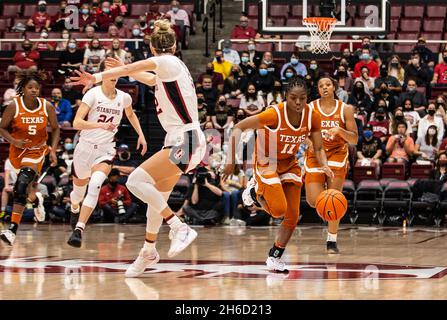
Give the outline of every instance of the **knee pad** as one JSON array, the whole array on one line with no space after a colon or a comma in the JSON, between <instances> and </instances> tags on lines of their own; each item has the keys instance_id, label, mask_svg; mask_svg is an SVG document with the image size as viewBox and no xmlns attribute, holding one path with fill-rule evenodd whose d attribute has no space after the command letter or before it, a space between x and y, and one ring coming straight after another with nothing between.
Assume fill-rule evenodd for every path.
<instances>
[{"instance_id":1,"label":"knee pad","mask_svg":"<svg viewBox=\"0 0 447 320\"><path fill-rule=\"evenodd\" d=\"M73 189L71 193L70 194L70 199L71 203L78 204L83 200L86 192L87 186L87 185L82 186L78 186L74 184L73 185Z\"/></svg>"},{"instance_id":2,"label":"knee pad","mask_svg":"<svg viewBox=\"0 0 447 320\"><path fill-rule=\"evenodd\" d=\"M84 201L83 204L90 208L95 208L97 204L101 187L104 182L107 178L107 176L104 172L100 171L95 171L91 176L88 186L88 191Z\"/></svg>"},{"instance_id":3,"label":"knee pad","mask_svg":"<svg viewBox=\"0 0 447 320\"><path fill-rule=\"evenodd\" d=\"M148 233L154 234L158 234L160 228L163 222L163 218L160 214L155 208L148 204L146 215L147 216L146 231ZM161 192L161 193L163 197L166 201L169 199L170 193L171 192Z\"/></svg>"},{"instance_id":4,"label":"knee pad","mask_svg":"<svg viewBox=\"0 0 447 320\"><path fill-rule=\"evenodd\" d=\"M28 187L36 180L37 174L32 168L26 167L21 168L19 173L15 184L13 189L14 203L25 206L27 201Z\"/></svg>"}]
</instances>

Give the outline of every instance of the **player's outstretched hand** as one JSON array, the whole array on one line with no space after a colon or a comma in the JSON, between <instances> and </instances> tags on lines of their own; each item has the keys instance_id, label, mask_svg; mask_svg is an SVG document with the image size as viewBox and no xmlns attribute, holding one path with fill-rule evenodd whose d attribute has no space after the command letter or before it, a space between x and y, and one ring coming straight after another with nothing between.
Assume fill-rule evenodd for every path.
<instances>
[{"instance_id":1,"label":"player's outstretched hand","mask_svg":"<svg viewBox=\"0 0 447 320\"><path fill-rule=\"evenodd\" d=\"M25 145L26 145L32 141L29 139L17 139L12 142L12 143L15 147L23 149L24 147L25 149Z\"/></svg>"},{"instance_id":2,"label":"player's outstretched hand","mask_svg":"<svg viewBox=\"0 0 447 320\"><path fill-rule=\"evenodd\" d=\"M230 163L227 163L224 168L222 174L222 180L225 181L226 181L228 177L234 173L234 164Z\"/></svg>"},{"instance_id":3,"label":"player's outstretched hand","mask_svg":"<svg viewBox=\"0 0 447 320\"><path fill-rule=\"evenodd\" d=\"M332 170L331 170L329 166L323 166L322 169L327 176L332 180L334 178L334 174Z\"/></svg>"},{"instance_id":4,"label":"player's outstretched hand","mask_svg":"<svg viewBox=\"0 0 447 320\"><path fill-rule=\"evenodd\" d=\"M101 128L108 131L112 131L116 130L117 126L117 125L111 122L108 122L104 123L100 123L100 128Z\"/></svg>"},{"instance_id":5,"label":"player's outstretched hand","mask_svg":"<svg viewBox=\"0 0 447 320\"><path fill-rule=\"evenodd\" d=\"M95 83L95 77L91 74L84 71L75 70L75 73L79 76L76 76L70 77L71 81L74 81L70 84L73 86L82 85L84 88L82 92L84 93L92 87Z\"/></svg>"},{"instance_id":6,"label":"player's outstretched hand","mask_svg":"<svg viewBox=\"0 0 447 320\"><path fill-rule=\"evenodd\" d=\"M55 167L57 165L58 161L57 154L56 155L56 150L52 149L51 148L49 156L51 164L50 162L50 166L52 167Z\"/></svg>"},{"instance_id":7,"label":"player's outstretched hand","mask_svg":"<svg viewBox=\"0 0 447 320\"><path fill-rule=\"evenodd\" d=\"M139 136L137 142L137 144L136 149L139 150L141 145L142 148L141 153L142 157L147 151L147 143L144 136Z\"/></svg>"},{"instance_id":8,"label":"player's outstretched hand","mask_svg":"<svg viewBox=\"0 0 447 320\"><path fill-rule=\"evenodd\" d=\"M105 61L105 66L111 68L113 68L123 66L125 65L123 61L121 59L112 57L107 57Z\"/></svg>"}]
</instances>

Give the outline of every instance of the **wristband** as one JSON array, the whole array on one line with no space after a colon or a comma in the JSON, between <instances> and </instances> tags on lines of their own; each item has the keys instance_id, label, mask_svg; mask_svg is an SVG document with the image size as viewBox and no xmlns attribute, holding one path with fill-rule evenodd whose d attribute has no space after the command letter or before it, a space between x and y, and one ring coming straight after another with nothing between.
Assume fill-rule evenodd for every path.
<instances>
[{"instance_id":1,"label":"wristband","mask_svg":"<svg viewBox=\"0 0 447 320\"><path fill-rule=\"evenodd\" d=\"M103 73L97 73L93 75L95 79L95 83L103 82L102 81L103 77L102 74Z\"/></svg>"}]
</instances>

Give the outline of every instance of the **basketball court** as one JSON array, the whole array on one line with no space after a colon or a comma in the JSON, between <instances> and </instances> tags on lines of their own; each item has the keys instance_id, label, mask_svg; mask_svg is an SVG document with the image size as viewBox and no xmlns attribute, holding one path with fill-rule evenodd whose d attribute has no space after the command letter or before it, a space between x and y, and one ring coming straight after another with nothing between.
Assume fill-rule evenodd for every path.
<instances>
[{"instance_id":1,"label":"basketball court","mask_svg":"<svg viewBox=\"0 0 447 320\"><path fill-rule=\"evenodd\" d=\"M384 227L343 226L339 233L340 255L328 256L325 251L326 229L321 225L309 225L298 227L284 255L289 268L289 275L269 273L264 263L276 233L277 227L254 228L232 227L194 228L200 233L195 242L175 259L167 259L169 241L167 237L168 228L163 226L158 247L162 260L140 278L126 279L123 273L138 254L144 236L144 225L88 225L83 249L70 248L66 243L70 230L69 225L38 225L24 224L13 248L2 246L0 261L0 299L195 299L199 300L218 299L268 299L447 299L447 245L446 241L447 229Z\"/></svg>"}]
</instances>

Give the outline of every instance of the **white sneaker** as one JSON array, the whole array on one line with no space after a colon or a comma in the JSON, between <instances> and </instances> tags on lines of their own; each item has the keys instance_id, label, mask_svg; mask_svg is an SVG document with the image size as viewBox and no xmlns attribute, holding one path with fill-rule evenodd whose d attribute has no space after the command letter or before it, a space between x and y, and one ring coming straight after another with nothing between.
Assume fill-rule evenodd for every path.
<instances>
[{"instance_id":1,"label":"white sneaker","mask_svg":"<svg viewBox=\"0 0 447 320\"><path fill-rule=\"evenodd\" d=\"M155 250L149 252L143 248L140 251L139 255L136 260L132 263L125 273L125 277L137 277L144 273L145 269L149 267L151 265L158 263L160 259L160 257L156 249L153 249Z\"/></svg>"},{"instance_id":2,"label":"white sneaker","mask_svg":"<svg viewBox=\"0 0 447 320\"><path fill-rule=\"evenodd\" d=\"M3 230L0 234L0 239L2 240L9 245L12 246L14 243L16 236L11 230Z\"/></svg>"},{"instance_id":3,"label":"white sneaker","mask_svg":"<svg viewBox=\"0 0 447 320\"><path fill-rule=\"evenodd\" d=\"M251 195L251 190L255 188L256 182L255 178L253 177L252 177L247 184L247 186L245 190L243 191L242 196L243 204L247 207L251 207L255 202L252 196Z\"/></svg>"},{"instance_id":4,"label":"white sneaker","mask_svg":"<svg viewBox=\"0 0 447 320\"><path fill-rule=\"evenodd\" d=\"M282 272L286 271L286 269L285 262L280 258L276 258L269 256L267 260L266 261L267 268L271 271L275 271Z\"/></svg>"},{"instance_id":5,"label":"white sneaker","mask_svg":"<svg viewBox=\"0 0 447 320\"><path fill-rule=\"evenodd\" d=\"M43 205L44 201L43 196L40 192L36 192L36 196L38 200L38 203L37 208L34 209L34 212L35 218L37 222L41 222L45 221L46 214L45 209Z\"/></svg>"},{"instance_id":6,"label":"white sneaker","mask_svg":"<svg viewBox=\"0 0 447 320\"><path fill-rule=\"evenodd\" d=\"M197 232L184 223L180 227L175 230L171 230L169 236L171 240L171 244L170 248L168 252L168 257L174 257L182 251L194 241L197 236Z\"/></svg>"}]
</instances>

